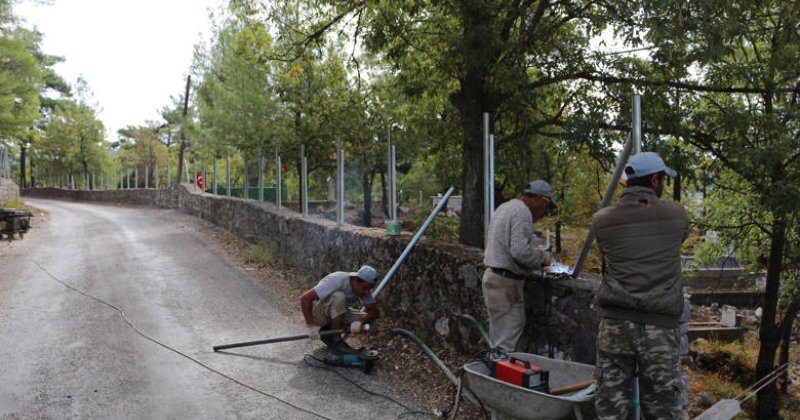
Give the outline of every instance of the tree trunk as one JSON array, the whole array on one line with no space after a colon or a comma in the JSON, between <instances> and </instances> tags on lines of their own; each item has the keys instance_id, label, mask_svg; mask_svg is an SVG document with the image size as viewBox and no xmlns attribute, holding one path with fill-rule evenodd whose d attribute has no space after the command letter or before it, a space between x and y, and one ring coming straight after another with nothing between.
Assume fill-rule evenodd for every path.
<instances>
[{"instance_id":1,"label":"tree trunk","mask_svg":"<svg viewBox=\"0 0 800 420\"><path fill-rule=\"evenodd\" d=\"M364 199L363 225L366 227L372 227L371 201L372 179L369 168L362 171L362 180Z\"/></svg>"},{"instance_id":2,"label":"tree trunk","mask_svg":"<svg viewBox=\"0 0 800 420\"><path fill-rule=\"evenodd\" d=\"M26 148L23 143L20 148L20 188L26 188L26 158L27 152Z\"/></svg>"},{"instance_id":3,"label":"tree trunk","mask_svg":"<svg viewBox=\"0 0 800 420\"><path fill-rule=\"evenodd\" d=\"M780 278L785 240L786 226L784 215L777 213L771 227L770 250L767 271L767 281L764 300L764 307L759 334L760 346L756 368L757 378L762 378L772 372L775 367L775 358L780 336L776 322L777 306L779 296ZM763 420L779 418L780 401L775 382L771 383L758 392L757 406L756 410L757 418Z\"/></svg>"},{"instance_id":4,"label":"tree trunk","mask_svg":"<svg viewBox=\"0 0 800 420\"><path fill-rule=\"evenodd\" d=\"M673 200L680 203L681 199L682 185L681 174L679 171L674 179L673 190Z\"/></svg>"},{"instance_id":5,"label":"tree trunk","mask_svg":"<svg viewBox=\"0 0 800 420\"><path fill-rule=\"evenodd\" d=\"M780 326L781 341L779 367L789 362L789 355L793 326L800 308L800 295L796 295L788 307ZM782 394L787 394L788 390L789 380L788 370L781 376L780 390Z\"/></svg>"}]
</instances>

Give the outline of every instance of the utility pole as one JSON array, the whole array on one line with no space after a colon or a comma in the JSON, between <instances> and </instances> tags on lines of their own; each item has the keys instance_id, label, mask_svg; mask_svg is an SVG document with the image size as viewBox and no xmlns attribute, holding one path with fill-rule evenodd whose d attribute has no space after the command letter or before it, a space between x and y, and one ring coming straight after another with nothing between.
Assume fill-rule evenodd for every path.
<instances>
[{"instance_id":1,"label":"utility pole","mask_svg":"<svg viewBox=\"0 0 800 420\"><path fill-rule=\"evenodd\" d=\"M177 179L176 184L180 184L183 173L184 155L186 147L185 130L186 121L188 112L188 105L190 89L191 76L187 76L187 80L185 89L184 104L182 112L181 129L181 134L178 164Z\"/></svg>"}]
</instances>

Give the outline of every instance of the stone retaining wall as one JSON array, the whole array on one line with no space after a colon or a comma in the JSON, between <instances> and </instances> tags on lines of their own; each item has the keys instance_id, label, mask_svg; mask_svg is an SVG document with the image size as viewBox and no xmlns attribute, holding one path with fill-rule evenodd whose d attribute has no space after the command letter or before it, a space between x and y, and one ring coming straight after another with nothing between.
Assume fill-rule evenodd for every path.
<instances>
[{"instance_id":1,"label":"stone retaining wall","mask_svg":"<svg viewBox=\"0 0 800 420\"><path fill-rule=\"evenodd\" d=\"M387 236L384 229L367 228L350 225L339 227L333 222L317 217L304 218L296 212L267 203L195 192L187 184L167 190L75 191L56 189L26 189L22 195L41 197L178 208L182 211L216 224L249 241L269 245L274 254L287 260L309 275L309 284L331 271L355 270L362 264L373 264L383 276L400 255L411 237L410 232L398 237ZM461 245L423 239L419 242L379 297L383 314L393 320L393 324L410 330L434 347L473 353L484 346L475 332L454 317L461 313L471 314L488 327L480 286L483 269L481 249ZM590 278L558 282L532 281L526 285L528 321L522 344L527 351L589 363L594 362L597 315L592 305L597 279Z\"/></svg>"},{"instance_id":2,"label":"stone retaining wall","mask_svg":"<svg viewBox=\"0 0 800 420\"><path fill-rule=\"evenodd\" d=\"M14 199L20 195L19 187L12 180L8 178L4 178L0 177L0 204L8 200Z\"/></svg>"}]
</instances>

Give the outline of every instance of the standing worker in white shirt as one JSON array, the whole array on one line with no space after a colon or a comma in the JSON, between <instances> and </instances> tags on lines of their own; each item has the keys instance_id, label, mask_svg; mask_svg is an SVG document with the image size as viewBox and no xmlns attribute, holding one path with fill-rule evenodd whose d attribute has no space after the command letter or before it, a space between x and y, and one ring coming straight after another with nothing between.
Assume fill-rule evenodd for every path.
<instances>
[{"instance_id":1,"label":"standing worker in white shirt","mask_svg":"<svg viewBox=\"0 0 800 420\"><path fill-rule=\"evenodd\" d=\"M488 238L485 249L484 264L487 268L483 276L482 287L489 320L490 336L495 346L507 352L515 351L525 325L524 281L532 271L550 264L551 254L534 246L534 223L557 209L551 185L542 180L536 180L529 183L522 196L504 203L497 208L490 223Z\"/></svg>"}]
</instances>

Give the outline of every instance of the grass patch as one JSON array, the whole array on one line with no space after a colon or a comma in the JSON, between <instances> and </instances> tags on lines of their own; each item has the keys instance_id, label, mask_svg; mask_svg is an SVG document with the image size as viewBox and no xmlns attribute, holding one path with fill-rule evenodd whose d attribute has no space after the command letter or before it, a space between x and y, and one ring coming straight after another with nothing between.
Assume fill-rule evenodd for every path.
<instances>
[{"instance_id":1,"label":"grass patch","mask_svg":"<svg viewBox=\"0 0 800 420\"><path fill-rule=\"evenodd\" d=\"M273 251L274 245L270 242L266 240L262 240L260 243L249 248L245 255L245 262L248 264L256 264L262 267L267 265L273 261L274 257L274 253Z\"/></svg>"}]
</instances>

